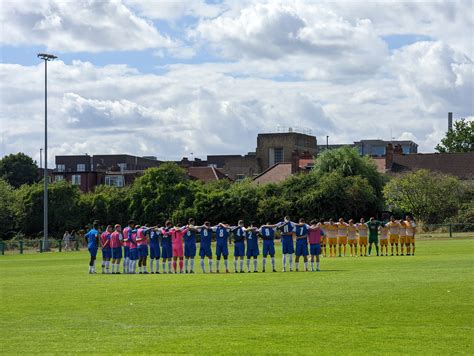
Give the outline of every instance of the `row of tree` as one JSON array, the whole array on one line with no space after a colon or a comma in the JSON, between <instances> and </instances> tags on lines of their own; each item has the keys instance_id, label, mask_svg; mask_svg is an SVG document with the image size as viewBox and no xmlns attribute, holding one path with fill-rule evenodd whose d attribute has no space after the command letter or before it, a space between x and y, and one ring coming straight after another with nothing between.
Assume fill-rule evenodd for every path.
<instances>
[{"instance_id":1,"label":"row of tree","mask_svg":"<svg viewBox=\"0 0 474 356\"><path fill-rule=\"evenodd\" d=\"M310 173L295 175L278 184L257 185L249 180L237 183L226 181L205 184L199 181L190 180L183 169L172 163L164 164L158 168L149 169L130 186L123 188L100 186L90 193L81 193L77 187L63 181L51 184L49 194L49 228L52 235L59 236L66 230L85 228L92 220L98 220L102 223L125 223L132 218L140 223L161 224L168 218L179 224L184 224L190 216L201 222L205 221L235 223L240 219L261 223L274 222L289 214L294 220L302 216L307 219L354 218L377 216L385 209L389 208L399 213L412 212L416 218L429 222L451 219L461 212L467 216L474 211L472 204L472 189L462 184L457 178L438 175L427 171L420 171L388 180L386 176L379 173L372 159L360 156L355 149L344 147L337 150L326 151L319 156L314 168ZM43 217L43 187L41 183L25 184L16 189L5 180L0 179L0 238L8 238L17 233L34 236L42 233Z\"/></svg>"}]
</instances>

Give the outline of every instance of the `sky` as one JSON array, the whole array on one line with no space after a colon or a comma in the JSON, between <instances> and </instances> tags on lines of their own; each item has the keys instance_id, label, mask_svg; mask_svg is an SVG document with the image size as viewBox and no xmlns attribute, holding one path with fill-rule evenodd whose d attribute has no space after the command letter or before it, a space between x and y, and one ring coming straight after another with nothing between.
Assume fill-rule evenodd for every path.
<instances>
[{"instance_id":1,"label":"sky","mask_svg":"<svg viewBox=\"0 0 474 356\"><path fill-rule=\"evenodd\" d=\"M205 159L207 154L243 154L255 150L257 133L276 132L279 127L298 127L311 130L320 143L349 143L362 139L408 139L419 143L419 152L432 152L447 130L447 112L452 111L455 118L473 119L473 66L474 50L473 1L296 1L114 0L109 1L1 0L0 5L0 156L21 151L39 161L39 152L44 144L44 63L35 56L41 52L53 53L58 59L48 64L48 163L54 165L54 155L124 153L142 156L157 156L161 161L197 157Z\"/></svg>"}]
</instances>

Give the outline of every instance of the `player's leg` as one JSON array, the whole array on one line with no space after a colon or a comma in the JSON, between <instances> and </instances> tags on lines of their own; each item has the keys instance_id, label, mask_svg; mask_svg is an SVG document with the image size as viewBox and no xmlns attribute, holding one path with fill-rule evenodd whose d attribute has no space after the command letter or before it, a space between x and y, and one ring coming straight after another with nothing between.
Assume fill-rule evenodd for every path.
<instances>
[{"instance_id":1,"label":"player's leg","mask_svg":"<svg viewBox=\"0 0 474 356\"><path fill-rule=\"evenodd\" d=\"M172 261L173 259L172 265L173 267L173 271L176 275L177 271L177 261L178 257L175 255L173 255Z\"/></svg>"},{"instance_id":2,"label":"player's leg","mask_svg":"<svg viewBox=\"0 0 474 356\"><path fill-rule=\"evenodd\" d=\"M179 257L178 255L179 263L180 273L184 273L183 269L184 265L183 267L183 262L184 258L182 254Z\"/></svg>"},{"instance_id":3,"label":"player's leg","mask_svg":"<svg viewBox=\"0 0 474 356\"><path fill-rule=\"evenodd\" d=\"M185 273L188 273L188 268L190 263L189 262L190 257L189 256L185 256L184 261L184 269Z\"/></svg>"}]
</instances>

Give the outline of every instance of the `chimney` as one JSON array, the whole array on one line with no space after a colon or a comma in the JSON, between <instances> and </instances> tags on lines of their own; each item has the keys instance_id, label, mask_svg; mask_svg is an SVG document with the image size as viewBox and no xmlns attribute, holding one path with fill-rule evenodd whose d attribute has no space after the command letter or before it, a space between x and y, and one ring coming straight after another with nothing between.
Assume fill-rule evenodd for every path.
<instances>
[{"instance_id":1,"label":"chimney","mask_svg":"<svg viewBox=\"0 0 474 356\"><path fill-rule=\"evenodd\" d=\"M453 114L452 112L448 112L448 131L451 131L452 130L453 122Z\"/></svg>"},{"instance_id":2,"label":"chimney","mask_svg":"<svg viewBox=\"0 0 474 356\"><path fill-rule=\"evenodd\" d=\"M293 174L299 171L299 156L300 158L299 152L298 150L294 150L292 153L291 160L291 173Z\"/></svg>"},{"instance_id":3,"label":"chimney","mask_svg":"<svg viewBox=\"0 0 474 356\"><path fill-rule=\"evenodd\" d=\"M391 170L393 164L393 160L394 150L393 145L390 143L389 142L386 148L385 165L385 167L386 171Z\"/></svg>"},{"instance_id":4,"label":"chimney","mask_svg":"<svg viewBox=\"0 0 474 356\"><path fill-rule=\"evenodd\" d=\"M403 150L401 145L400 144L396 144L393 151L394 154L403 155Z\"/></svg>"}]
</instances>

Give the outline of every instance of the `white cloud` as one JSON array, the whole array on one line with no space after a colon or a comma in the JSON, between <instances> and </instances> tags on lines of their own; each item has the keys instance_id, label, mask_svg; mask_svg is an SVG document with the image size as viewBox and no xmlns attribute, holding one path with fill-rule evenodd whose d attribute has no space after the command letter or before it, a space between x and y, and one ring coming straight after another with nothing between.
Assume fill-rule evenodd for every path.
<instances>
[{"instance_id":1,"label":"white cloud","mask_svg":"<svg viewBox=\"0 0 474 356\"><path fill-rule=\"evenodd\" d=\"M158 1L142 0L125 0L126 4L137 10L140 15L148 18L166 20L176 20L186 16L205 18L214 17L220 14L225 7L225 4L209 4L202 0L195 0L191 1L181 0L162 0Z\"/></svg>"},{"instance_id":2,"label":"white cloud","mask_svg":"<svg viewBox=\"0 0 474 356\"><path fill-rule=\"evenodd\" d=\"M66 52L94 52L124 50L140 50L149 48L168 47L176 47L176 43L171 39L160 34L151 22L137 16L118 0L106 1L63 1L59 0L35 1L21 1L5 0L0 7L0 19L2 23L3 33L0 38L2 43L15 46L20 45L45 45L48 50Z\"/></svg>"},{"instance_id":3,"label":"white cloud","mask_svg":"<svg viewBox=\"0 0 474 356\"><path fill-rule=\"evenodd\" d=\"M471 113L473 108L472 101L474 86L473 76L474 66L472 60L443 43L439 41L435 42L417 42L409 46L404 47L396 51L392 59L392 64L400 82L400 87L407 95L416 99L421 109L429 113L444 113L450 111L455 111L461 115L467 115Z\"/></svg>"},{"instance_id":4,"label":"white cloud","mask_svg":"<svg viewBox=\"0 0 474 356\"><path fill-rule=\"evenodd\" d=\"M284 67L277 62L284 62L290 72L298 68L298 72L302 72L306 78L328 77L330 75L345 74L343 75L374 73L384 62L388 52L386 43L375 34L370 20L364 19L350 22L324 7L314 4L296 3L271 3L257 4L244 8L238 13L226 13L214 19L202 20L190 36L199 39L204 46L208 44L222 57L233 60L265 60L276 61L279 68Z\"/></svg>"}]
</instances>

